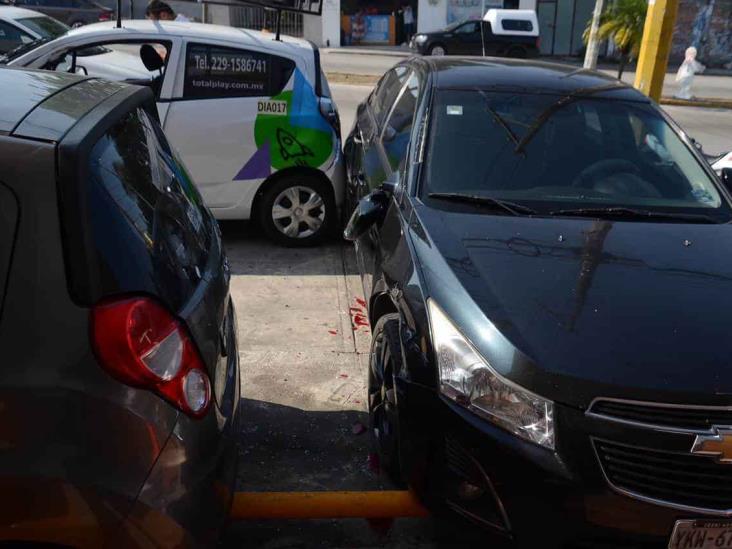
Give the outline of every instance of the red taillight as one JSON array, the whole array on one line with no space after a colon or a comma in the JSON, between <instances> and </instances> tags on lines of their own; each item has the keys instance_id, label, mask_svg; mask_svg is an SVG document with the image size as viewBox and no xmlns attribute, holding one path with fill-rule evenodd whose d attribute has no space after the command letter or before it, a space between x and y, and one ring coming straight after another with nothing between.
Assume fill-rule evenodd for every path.
<instances>
[{"instance_id":1,"label":"red taillight","mask_svg":"<svg viewBox=\"0 0 732 549\"><path fill-rule=\"evenodd\" d=\"M112 19L112 15L111 12L105 12L107 11L100 13L98 19L100 21L108 21Z\"/></svg>"},{"instance_id":2,"label":"red taillight","mask_svg":"<svg viewBox=\"0 0 732 549\"><path fill-rule=\"evenodd\" d=\"M102 302L92 309L92 343L98 360L108 373L125 384L153 391L189 415L199 418L206 413L211 399L210 382L199 354L185 326L158 303L149 298L141 297Z\"/></svg>"}]
</instances>

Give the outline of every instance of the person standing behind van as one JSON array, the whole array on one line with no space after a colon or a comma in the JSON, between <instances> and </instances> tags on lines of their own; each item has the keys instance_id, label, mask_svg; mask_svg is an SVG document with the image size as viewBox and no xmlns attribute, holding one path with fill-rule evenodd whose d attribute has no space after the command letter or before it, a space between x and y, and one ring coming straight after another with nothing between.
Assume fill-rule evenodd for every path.
<instances>
[{"instance_id":1,"label":"person standing behind van","mask_svg":"<svg viewBox=\"0 0 732 549\"><path fill-rule=\"evenodd\" d=\"M410 4L406 4L403 12L404 30L406 41L408 44L414 32L414 16L412 8Z\"/></svg>"},{"instance_id":2,"label":"person standing behind van","mask_svg":"<svg viewBox=\"0 0 732 549\"><path fill-rule=\"evenodd\" d=\"M176 14L169 4L161 0L151 0L147 6L145 14L147 19L157 21L157 20L168 21L188 22L191 20L181 14Z\"/></svg>"}]
</instances>

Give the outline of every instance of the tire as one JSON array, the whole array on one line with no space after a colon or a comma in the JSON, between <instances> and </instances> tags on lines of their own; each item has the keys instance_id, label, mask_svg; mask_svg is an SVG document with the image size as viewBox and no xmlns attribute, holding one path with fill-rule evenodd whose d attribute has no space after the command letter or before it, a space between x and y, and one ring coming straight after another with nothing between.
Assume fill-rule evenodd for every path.
<instances>
[{"instance_id":1,"label":"tire","mask_svg":"<svg viewBox=\"0 0 732 549\"><path fill-rule=\"evenodd\" d=\"M259 201L257 214L260 225L269 239L281 245L289 247L302 247L316 245L332 234L334 229L338 224L337 213L332 192L328 185L314 175L302 174L282 177L267 185Z\"/></svg>"},{"instance_id":2,"label":"tire","mask_svg":"<svg viewBox=\"0 0 732 549\"><path fill-rule=\"evenodd\" d=\"M85 24L84 21L78 20L75 21L70 24L71 29L72 28L78 28L84 25Z\"/></svg>"},{"instance_id":3,"label":"tire","mask_svg":"<svg viewBox=\"0 0 732 549\"><path fill-rule=\"evenodd\" d=\"M522 48L518 47L511 47L507 52L507 57L517 59L526 59L527 55L526 51Z\"/></svg>"},{"instance_id":4,"label":"tire","mask_svg":"<svg viewBox=\"0 0 732 549\"><path fill-rule=\"evenodd\" d=\"M400 446L399 415L394 384L395 372L400 370L402 365L399 337L399 318L397 314L387 314L379 319L374 329L369 357L368 392L369 426L375 450L378 455L380 469L398 486L404 485L399 455Z\"/></svg>"},{"instance_id":5,"label":"tire","mask_svg":"<svg viewBox=\"0 0 732 549\"><path fill-rule=\"evenodd\" d=\"M430 46L428 51L428 55L433 56L443 56L448 54L447 49L443 44L434 44Z\"/></svg>"}]
</instances>

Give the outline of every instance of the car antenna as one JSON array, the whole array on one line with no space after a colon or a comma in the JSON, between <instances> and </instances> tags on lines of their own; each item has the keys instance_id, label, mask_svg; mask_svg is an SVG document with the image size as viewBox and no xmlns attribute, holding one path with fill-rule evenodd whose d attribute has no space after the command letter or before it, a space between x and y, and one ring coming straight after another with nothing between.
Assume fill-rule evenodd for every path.
<instances>
[{"instance_id":1,"label":"car antenna","mask_svg":"<svg viewBox=\"0 0 732 549\"><path fill-rule=\"evenodd\" d=\"M116 24L116 28L121 28L122 15L122 11L121 0L117 0L117 11Z\"/></svg>"},{"instance_id":2,"label":"car antenna","mask_svg":"<svg viewBox=\"0 0 732 549\"><path fill-rule=\"evenodd\" d=\"M276 35L275 40L277 41L281 41L280 35L281 27L281 21L282 9L278 8L277 7L276 14Z\"/></svg>"}]
</instances>

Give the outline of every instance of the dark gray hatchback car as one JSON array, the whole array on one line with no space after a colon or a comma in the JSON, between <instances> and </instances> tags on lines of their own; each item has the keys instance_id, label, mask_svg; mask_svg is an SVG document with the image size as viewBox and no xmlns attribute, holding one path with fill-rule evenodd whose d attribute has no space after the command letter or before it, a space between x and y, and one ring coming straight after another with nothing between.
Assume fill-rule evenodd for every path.
<instances>
[{"instance_id":1,"label":"dark gray hatchback car","mask_svg":"<svg viewBox=\"0 0 732 549\"><path fill-rule=\"evenodd\" d=\"M153 96L148 89L65 74L4 69L0 70L0 204L0 534L0 545L23 541L82 547L211 545L229 512L235 475L239 390L239 373L235 317L229 294L229 272L217 225L159 128Z\"/></svg>"}]
</instances>

